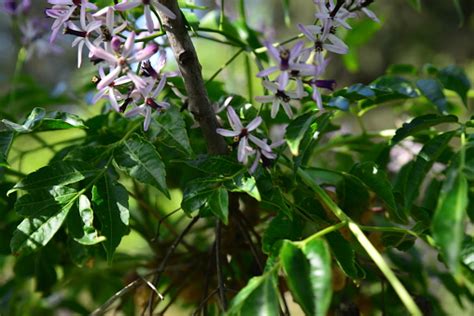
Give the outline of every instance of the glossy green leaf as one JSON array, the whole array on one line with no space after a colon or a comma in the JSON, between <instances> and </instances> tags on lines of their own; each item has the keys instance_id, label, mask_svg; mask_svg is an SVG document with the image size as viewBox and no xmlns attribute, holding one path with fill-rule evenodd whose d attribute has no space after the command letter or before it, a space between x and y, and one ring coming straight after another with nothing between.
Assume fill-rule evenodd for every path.
<instances>
[{"instance_id":1,"label":"glossy green leaf","mask_svg":"<svg viewBox=\"0 0 474 316\"><path fill-rule=\"evenodd\" d=\"M20 133L29 133L35 131L46 131L76 128L86 128L82 119L75 115L63 112L53 112L47 113L43 108L34 108L32 112L29 115L24 124L18 124L4 119L2 122L11 130Z\"/></svg>"},{"instance_id":2,"label":"glossy green leaf","mask_svg":"<svg viewBox=\"0 0 474 316\"><path fill-rule=\"evenodd\" d=\"M395 221L405 223L407 220L407 214L405 214L403 210L398 208L393 193L392 186L385 172L378 167L374 162L364 162L354 166L350 172L364 182L384 203L391 219Z\"/></svg>"},{"instance_id":3,"label":"glossy green leaf","mask_svg":"<svg viewBox=\"0 0 474 316\"><path fill-rule=\"evenodd\" d=\"M331 259L329 251L325 242L320 239L313 239L304 243L302 247L289 241L285 241L280 250L280 255L282 267L286 275L286 279L294 300L299 304L306 315L318 315L323 316L327 314L331 302L332 292Z\"/></svg>"},{"instance_id":4,"label":"glossy green leaf","mask_svg":"<svg viewBox=\"0 0 474 316\"><path fill-rule=\"evenodd\" d=\"M463 242L461 251L460 255L461 257L461 261L467 268L473 272L474 272L474 237L470 236L466 236Z\"/></svg>"},{"instance_id":5,"label":"glossy green leaf","mask_svg":"<svg viewBox=\"0 0 474 316\"><path fill-rule=\"evenodd\" d=\"M438 200L438 204L434 215L431 228L433 237L439 247L445 261L451 272L456 273L459 271L459 264L461 248L464 236L464 220L466 216L466 210L468 202L468 184L466 178L454 168L449 170L447 178L444 183Z\"/></svg>"},{"instance_id":6,"label":"glossy green leaf","mask_svg":"<svg viewBox=\"0 0 474 316\"><path fill-rule=\"evenodd\" d=\"M45 212L58 211L63 206L73 199L77 198L77 191L71 188L60 186L55 186L47 191L40 190L33 193L24 195L20 198L19 198L15 204L15 212L26 217L36 217Z\"/></svg>"},{"instance_id":7,"label":"glossy green leaf","mask_svg":"<svg viewBox=\"0 0 474 316\"><path fill-rule=\"evenodd\" d=\"M199 210L202 206L206 205L214 191L218 189L220 185L220 181L215 179L207 178L199 178L190 182L185 186L183 194L183 199L181 203L181 206L185 212L189 215L195 211Z\"/></svg>"},{"instance_id":8,"label":"glossy green leaf","mask_svg":"<svg viewBox=\"0 0 474 316\"><path fill-rule=\"evenodd\" d=\"M391 141L392 146L409 136L411 136L422 131L427 130L431 127L439 125L445 123L454 123L458 122L458 118L453 115L445 115L447 116L432 114L427 114L415 118L408 123L404 123L396 132L394 136Z\"/></svg>"},{"instance_id":9,"label":"glossy green leaf","mask_svg":"<svg viewBox=\"0 0 474 316\"><path fill-rule=\"evenodd\" d=\"M67 189L67 195L62 195L61 198L68 197L70 199L64 199L60 205L43 209L39 213L28 211L32 216L24 219L18 226L13 235L10 245L12 252L16 254L21 253L28 253L46 245L56 233L62 225L75 201L77 194L71 194L73 189ZM58 196L55 198L59 199L61 197Z\"/></svg>"},{"instance_id":10,"label":"glossy green leaf","mask_svg":"<svg viewBox=\"0 0 474 316\"><path fill-rule=\"evenodd\" d=\"M184 161L185 164L191 167L208 174L230 176L242 171L245 168L235 160L228 156L214 155L200 155L192 160L188 160Z\"/></svg>"},{"instance_id":11,"label":"glossy green leaf","mask_svg":"<svg viewBox=\"0 0 474 316\"><path fill-rule=\"evenodd\" d=\"M94 170L86 163L78 161L58 161L40 169L28 175L13 187L8 193L19 190L31 191L40 190L47 190L55 186L72 184L93 176L97 174L98 170Z\"/></svg>"},{"instance_id":12,"label":"glossy green leaf","mask_svg":"<svg viewBox=\"0 0 474 316\"><path fill-rule=\"evenodd\" d=\"M368 191L366 187L362 181L358 178L350 174L344 173L342 176L342 180L337 183L336 190L340 204L341 208L345 210L349 215L357 219L362 213L368 209L370 201L370 196Z\"/></svg>"},{"instance_id":13,"label":"glossy green leaf","mask_svg":"<svg viewBox=\"0 0 474 316\"><path fill-rule=\"evenodd\" d=\"M94 227L94 213L92 209L90 199L85 195L81 195L76 204L78 205L70 213L68 217L68 227L73 236L74 240L78 243L84 245L94 245L103 241L107 239L103 236L99 236L98 230Z\"/></svg>"},{"instance_id":14,"label":"glossy green leaf","mask_svg":"<svg viewBox=\"0 0 474 316\"><path fill-rule=\"evenodd\" d=\"M303 138L310 128L316 118L315 114L311 113L307 113L300 116L294 119L288 126L286 130L286 140L291 152L294 156L298 156L299 152L299 147Z\"/></svg>"},{"instance_id":15,"label":"glossy green leaf","mask_svg":"<svg viewBox=\"0 0 474 316\"><path fill-rule=\"evenodd\" d=\"M377 79L372 83L368 87L375 92L375 96L369 99L361 100L360 103L361 108L364 109L369 108L375 105L384 103L390 101L403 100L418 97L418 93L410 81L404 78L397 76L391 75L387 75L381 77Z\"/></svg>"},{"instance_id":16,"label":"glossy green leaf","mask_svg":"<svg viewBox=\"0 0 474 316\"><path fill-rule=\"evenodd\" d=\"M409 209L419 193L421 184L434 163L443 152L444 152L450 141L457 132L446 132L435 137L424 145L422 149L416 158L412 168L410 170L405 187L405 207Z\"/></svg>"},{"instance_id":17,"label":"glossy green leaf","mask_svg":"<svg viewBox=\"0 0 474 316\"><path fill-rule=\"evenodd\" d=\"M437 74L438 79L440 80L446 90L447 89L456 92L460 97L466 107L467 107L468 103L468 92L471 87L471 83L469 79L464 70L460 67L453 65L447 67L440 70Z\"/></svg>"},{"instance_id":18,"label":"glossy green leaf","mask_svg":"<svg viewBox=\"0 0 474 316\"><path fill-rule=\"evenodd\" d=\"M338 232L333 232L326 235L326 238L331 250L331 252L336 260L339 266L346 275L354 280L361 279L365 277L365 273L362 269L358 263L356 259L356 255L354 247Z\"/></svg>"},{"instance_id":19,"label":"glossy green leaf","mask_svg":"<svg viewBox=\"0 0 474 316\"><path fill-rule=\"evenodd\" d=\"M253 176L249 176L245 174L241 174L236 176L231 180L226 182L225 184L228 189L233 192L242 192L246 193L258 201L261 201L261 196L257 186L255 178Z\"/></svg>"},{"instance_id":20,"label":"glossy green leaf","mask_svg":"<svg viewBox=\"0 0 474 316\"><path fill-rule=\"evenodd\" d=\"M268 254L272 253L276 244L280 241L285 239L289 240L294 241L300 240L302 236L302 232L304 227L304 223L296 216L292 219L285 215L280 213L276 217L272 219L267 228L263 234L262 243L262 249L264 253Z\"/></svg>"},{"instance_id":21,"label":"glossy green leaf","mask_svg":"<svg viewBox=\"0 0 474 316\"><path fill-rule=\"evenodd\" d=\"M440 113L446 113L447 111L448 103L443 91L443 87L439 81L434 79L421 79L416 82L416 87L420 90L423 95L435 105L436 105Z\"/></svg>"},{"instance_id":22,"label":"glossy green leaf","mask_svg":"<svg viewBox=\"0 0 474 316\"><path fill-rule=\"evenodd\" d=\"M182 153L186 156L190 156L193 152L191 147L186 129L186 125L182 116L178 109L174 107L171 107L158 117L156 120L152 121L151 130L152 128L152 133L157 135L157 141L168 147L174 148Z\"/></svg>"},{"instance_id":23,"label":"glossy green leaf","mask_svg":"<svg viewBox=\"0 0 474 316\"><path fill-rule=\"evenodd\" d=\"M213 214L218 218L225 224L228 225L229 205L229 199L227 190L221 187L212 193L209 199L209 206Z\"/></svg>"},{"instance_id":24,"label":"glossy green leaf","mask_svg":"<svg viewBox=\"0 0 474 316\"><path fill-rule=\"evenodd\" d=\"M224 314L229 316L234 315L278 315L280 310L279 303L279 295L276 283L276 276L274 272L268 272L263 275L250 279L248 283L234 298L231 302L228 311Z\"/></svg>"},{"instance_id":25,"label":"glossy green leaf","mask_svg":"<svg viewBox=\"0 0 474 316\"><path fill-rule=\"evenodd\" d=\"M114 158L120 168L124 170L133 178L143 183L152 185L169 197L166 181L166 173L165 166L160 156L152 144L137 135L135 135L126 141L118 148L114 152Z\"/></svg>"},{"instance_id":26,"label":"glossy green leaf","mask_svg":"<svg viewBox=\"0 0 474 316\"><path fill-rule=\"evenodd\" d=\"M103 244L107 254L108 261L111 262L113 255L123 236L128 234L129 230L129 223L128 194L125 188L120 184L112 179L109 175L104 175L92 189L92 201L95 214L99 220L101 225L100 229L101 235L105 236L107 240Z\"/></svg>"},{"instance_id":27,"label":"glossy green leaf","mask_svg":"<svg viewBox=\"0 0 474 316\"><path fill-rule=\"evenodd\" d=\"M336 108L344 111L348 111L349 109L350 103L348 99L344 97L341 96L337 96L332 98L327 102L327 106Z\"/></svg>"}]
</instances>

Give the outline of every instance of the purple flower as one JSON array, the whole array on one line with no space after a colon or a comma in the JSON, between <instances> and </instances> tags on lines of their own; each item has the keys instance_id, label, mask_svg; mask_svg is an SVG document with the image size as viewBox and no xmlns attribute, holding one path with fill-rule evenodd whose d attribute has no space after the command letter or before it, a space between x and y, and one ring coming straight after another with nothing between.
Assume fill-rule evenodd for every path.
<instances>
[{"instance_id":1,"label":"purple flower","mask_svg":"<svg viewBox=\"0 0 474 316\"><path fill-rule=\"evenodd\" d=\"M315 15L317 19L322 21L323 25L328 25L329 28L336 27L340 25L347 29L351 29L351 27L346 21L346 19L356 17L355 13L349 12L344 6L340 7L335 15L332 15L332 11L335 9L336 5L333 0L329 0L329 3L325 0L314 0L315 5L316 4L318 11ZM330 22L327 24L325 23Z\"/></svg>"},{"instance_id":2,"label":"purple flower","mask_svg":"<svg viewBox=\"0 0 474 316\"><path fill-rule=\"evenodd\" d=\"M52 32L50 39L50 43L54 41L59 31L62 27L71 17L78 7L80 10L80 19L86 20L86 10L89 9L93 10L97 10L97 6L91 3L87 0L48 0L48 3L53 4L52 8L46 10L46 15L54 19L55 19L51 28Z\"/></svg>"},{"instance_id":3,"label":"purple flower","mask_svg":"<svg viewBox=\"0 0 474 316\"><path fill-rule=\"evenodd\" d=\"M102 23L99 21L92 21L87 25L86 19L80 18L80 28L73 23L69 21L65 24L67 25L64 32L66 34L75 35L76 37L72 44L73 47L78 46L78 62L77 67L80 68L82 61L82 53L84 45L89 46L87 47L92 47L92 44L89 39L92 32L96 31L100 27Z\"/></svg>"},{"instance_id":4,"label":"purple flower","mask_svg":"<svg viewBox=\"0 0 474 316\"><path fill-rule=\"evenodd\" d=\"M120 112L120 106L118 105L118 101L124 99L124 97L116 87L122 85L130 83L131 79L126 76L122 76L114 81L108 85L101 88L92 99L92 103L96 103L99 99L104 98L108 98L110 103L115 111ZM99 70L98 70L100 78L99 80L103 80L106 76L103 67L99 67Z\"/></svg>"},{"instance_id":5,"label":"purple flower","mask_svg":"<svg viewBox=\"0 0 474 316\"><path fill-rule=\"evenodd\" d=\"M280 104L282 106L285 112L290 119L294 116L290 105L290 101L300 99L308 94L304 91L302 86L296 91L285 91L285 87L280 84L282 83L277 84L264 80L263 83L264 87L273 93L272 95L263 96L259 96L255 97L255 101L262 103L272 103L271 116L273 118L275 118L280 108Z\"/></svg>"},{"instance_id":6,"label":"purple flower","mask_svg":"<svg viewBox=\"0 0 474 316\"><path fill-rule=\"evenodd\" d=\"M148 59L158 51L159 46L155 43L148 44L144 49L135 51L134 48L135 33L131 32L124 43L120 53L113 54L99 47L94 46L90 47L92 55L96 58L103 60L109 64L111 70L107 76L99 83L98 88L100 89L108 85L116 79L123 70L126 71L127 75L133 82L138 90L143 90L146 84L144 80L133 72L130 65ZM115 39L120 40L116 36L112 41L113 43ZM117 46L113 44L112 46Z\"/></svg>"},{"instance_id":7,"label":"purple flower","mask_svg":"<svg viewBox=\"0 0 474 316\"><path fill-rule=\"evenodd\" d=\"M254 152L254 149L249 145L249 140L260 148L270 152L272 151L270 146L265 142L249 133L257 129L257 127L262 123L262 119L259 115L254 119L246 126L244 127L241 122L235 111L232 107L227 107L227 116L232 129L230 130L219 128L215 131L219 134L226 137L234 137L238 142L238 154L237 152L238 161L244 163L242 164L247 164L248 160L248 156Z\"/></svg>"},{"instance_id":8,"label":"purple flower","mask_svg":"<svg viewBox=\"0 0 474 316\"><path fill-rule=\"evenodd\" d=\"M164 15L172 19L176 19L176 15L167 7L156 0L121 0L123 1L115 5L115 9L119 11L123 11L131 9L136 7L142 4L144 5L144 14L146 21L148 31L151 33L155 30L153 19L151 15L151 10L150 6L153 5L153 7Z\"/></svg>"},{"instance_id":9,"label":"purple flower","mask_svg":"<svg viewBox=\"0 0 474 316\"><path fill-rule=\"evenodd\" d=\"M322 27L315 25L311 25L305 26L301 24L297 24L299 28L306 37L314 43L314 52L315 50L314 61L318 64L323 63L324 57L323 51L326 50L338 54L346 54L348 51L348 46L341 40L331 32L326 30L330 30L329 29L330 20L326 20L325 25Z\"/></svg>"},{"instance_id":10,"label":"purple flower","mask_svg":"<svg viewBox=\"0 0 474 316\"><path fill-rule=\"evenodd\" d=\"M145 117L144 124L144 130L147 131L151 122L152 109L161 112L169 108L170 104L166 102L157 102L156 98L160 93L163 89L166 83L166 77L163 77L158 84L156 88L154 88L155 84L155 80L148 80L146 87L140 93L143 98L143 103L140 105L129 111L124 116L128 118L134 117L138 115L142 115Z\"/></svg>"},{"instance_id":11,"label":"purple flower","mask_svg":"<svg viewBox=\"0 0 474 316\"><path fill-rule=\"evenodd\" d=\"M302 73L309 72L313 71L314 66L300 61L299 57L303 50L304 42L300 41L294 45L294 47L290 50L280 47L278 49L274 47L271 43L265 41L265 45L270 55L275 61L277 65L263 70L258 73L256 77L265 77L277 71L281 71L278 80L281 86L286 87L290 76L296 76Z\"/></svg>"}]
</instances>

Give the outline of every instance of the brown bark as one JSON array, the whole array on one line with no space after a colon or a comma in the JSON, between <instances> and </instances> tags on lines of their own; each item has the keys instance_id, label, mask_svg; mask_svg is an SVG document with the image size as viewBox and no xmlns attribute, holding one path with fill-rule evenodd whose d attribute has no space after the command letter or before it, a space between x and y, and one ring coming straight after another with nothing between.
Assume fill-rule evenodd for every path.
<instances>
[{"instance_id":1,"label":"brown bark","mask_svg":"<svg viewBox=\"0 0 474 316\"><path fill-rule=\"evenodd\" d=\"M202 132L207 144L209 154L227 154L227 146L223 137L215 132L218 125L214 111L209 100L202 76L200 64L193 44L186 28L185 22L179 8L176 0L161 0L160 2L171 10L176 15L176 19L171 19L160 13L160 18L167 35L169 42L182 75L188 97L189 107L191 111L199 122Z\"/></svg>"}]
</instances>

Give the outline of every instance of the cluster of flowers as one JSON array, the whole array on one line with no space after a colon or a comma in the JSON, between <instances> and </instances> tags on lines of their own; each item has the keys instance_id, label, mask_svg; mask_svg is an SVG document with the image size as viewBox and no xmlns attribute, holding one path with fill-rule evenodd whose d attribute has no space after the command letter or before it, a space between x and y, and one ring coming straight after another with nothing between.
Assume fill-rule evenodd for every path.
<instances>
[{"instance_id":1,"label":"cluster of flowers","mask_svg":"<svg viewBox=\"0 0 474 316\"><path fill-rule=\"evenodd\" d=\"M145 116L144 129L148 130L153 110L161 112L170 107L169 103L157 100L169 76L177 76L176 72L162 72L166 62L166 51L150 38L159 31L156 27L153 15L157 17L157 12L172 19L176 18L172 11L157 0L123 0L101 9L87 0L47 0L53 7L45 11L48 16L54 19L50 41L53 42L61 30L76 37L72 44L78 47L78 66L81 67L83 48L89 49L89 59L98 67L97 85L98 93L94 96L94 101L104 98L108 99L113 110L124 113L126 117ZM281 106L289 118L294 117L290 104L291 100L299 100L308 95L305 91L305 85L312 87L314 100L322 110L320 88L333 89L336 81L319 79L325 72L328 62L326 52L341 54L347 53L348 49L345 43L336 36L336 29L340 27L350 29L347 19L356 17L358 11L364 11L371 19L376 19L374 14L366 8L373 0L324 0L313 0L316 7L316 24L307 26L301 25L297 26L311 43L311 47L307 47L304 41L297 42L291 49L273 45L269 42L265 43L269 54L275 61L276 65L258 72L257 77L264 78L263 85L271 94L255 98L260 103L272 103L271 118L275 118ZM282 137L271 143L252 134L256 131L262 122L262 118L258 115L245 127L233 108L228 106L229 100L225 105L229 122L232 130L219 128L216 132L226 137L233 137L237 146L237 159L247 166L251 158L250 172L254 172L261 160L265 164L276 157L273 149L283 143ZM131 25L122 12L142 5L147 28L136 35L136 25ZM268 79L269 75L277 75L273 82ZM175 93L182 98L180 93L174 89Z\"/></svg>"},{"instance_id":2,"label":"cluster of flowers","mask_svg":"<svg viewBox=\"0 0 474 316\"><path fill-rule=\"evenodd\" d=\"M366 7L374 1L372 0L318 0L313 0L316 7L316 23L312 25L306 25L298 24L298 28L311 43L311 47L305 47L307 42L299 41L290 49L280 46L276 46L269 42L265 42L266 49L276 65L260 71L256 76L264 79L262 84L269 91L269 95L255 97L256 101L262 103L272 103L271 112L271 117L275 118L281 107L289 118L294 117L290 102L297 102L308 95L304 87L308 84L312 89L312 97L319 109L323 111L323 105L320 88L334 90L336 81L320 79L325 73L328 63L326 53L347 54L348 46L336 36L336 32L339 27L352 29L347 20L358 16L357 12L362 12L370 18L378 22L376 15ZM270 150L284 143L280 139L270 145L255 138L250 132L256 129L262 121L260 116L253 120L247 127L243 127L233 109L228 107L228 119L233 130L217 129L219 134L229 137L235 137L239 141L238 150L238 160L247 165L249 155L255 155L255 160L249 171L254 171L260 158L265 165L265 159L275 159L276 155ZM267 76L276 74L275 80L270 81ZM290 90L292 81L295 88ZM253 143L256 147L250 145L249 140Z\"/></svg>"}]
</instances>

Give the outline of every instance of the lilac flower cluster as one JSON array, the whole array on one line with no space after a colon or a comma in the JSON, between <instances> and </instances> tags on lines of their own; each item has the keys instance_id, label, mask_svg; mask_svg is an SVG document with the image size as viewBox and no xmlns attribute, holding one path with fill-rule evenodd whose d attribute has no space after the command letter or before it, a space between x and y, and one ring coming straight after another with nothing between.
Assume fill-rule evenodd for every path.
<instances>
[{"instance_id":1,"label":"lilac flower cluster","mask_svg":"<svg viewBox=\"0 0 474 316\"><path fill-rule=\"evenodd\" d=\"M379 20L367 7L373 0L318 0L313 0L316 7L315 17L317 21L312 25L297 25L300 31L311 45L306 48L306 41L299 41L290 48L274 45L268 41L264 44L275 65L260 71L256 76L264 79L262 83L269 94L264 96L256 96L255 101L262 103L271 103L271 118L275 118L282 107L288 118L292 119L294 114L291 106L293 102L297 103L309 94L305 90L305 85L312 89L312 97L320 111L324 109L320 89L334 90L336 82L331 80L320 79L324 74L328 65L327 53L344 54L348 53L348 47L337 35L337 28L351 29L348 19L357 17L360 11L375 21ZM270 146L264 141L255 141L255 137L249 133L253 131L262 123L260 117L255 118L245 129L241 124L232 108L228 108L228 116L232 131L228 130L218 129L218 133L227 137L234 137L238 143L238 158L240 162L247 164L249 156L255 156L255 160L250 168L251 172L255 170L257 161L265 163L265 159L276 159L272 149L283 143L279 139ZM271 74L275 76L274 80L267 79ZM252 147L248 140L256 146ZM285 125L279 128L285 129Z\"/></svg>"},{"instance_id":2,"label":"lilac flower cluster","mask_svg":"<svg viewBox=\"0 0 474 316\"><path fill-rule=\"evenodd\" d=\"M98 91L92 101L108 99L111 109L123 113L127 117L144 116L144 130L148 129L151 123L152 113L165 111L171 105L159 99L161 93L167 84L167 78L178 73L163 72L166 62L166 52L154 39L160 34L156 24L157 12L172 19L176 18L175 14L158 0L123 0L100 9L88 0L47 0L53 7L45 11L47 16L53 19L50 42L54 42L60 31L75 37L71 45L78 48L78 68L82 65L83 50L87 50L89 59L97 66L98 75L96 81ZM294 115L292 105L308 96L307 87L312 90L312 96L320 110L324 110L320 89L334 90L335 81L322 79L328 64L327 53L346 54L349 48L337 35L337 28L351 29L346 20L356 17L360 11L373 19L378 19L366 7L374 0L313 0L316 7L316 23L312 25L297 25L308 41L298 41L291 49L265 42L265 46L275 65L260 71L256 76L263 79L262 85L270 94L256 97L256 101L263 103L271 103L271 117L275 118L282 107L290 120ZM230 129L219 128L215 131L224 137L232 137L237 148L237 161L249 166L250 173L254 173L260 162L265 166L277 157L273 150L283 144L285 125L279 126L279 138L273 138L269 145L268 139L256 137L262 134L259 128L264 121L258 115L245 126L230 103L233 98L227 98L222 107L217 107L216 112L220 112L226 108ZM137 26L128 20L125 11L142 6L147 30L137 31ZM173 86L172 91L183 100L187 98Z\"/></svg>"},{"instance_id":3,"label":"lilac flower cluster","mask_svg":"<svg viewBox=\"0 0 474 316\"><path fill-rule=\"evenodd\" d=\"M171 106L166 102L158 100L160 93L164 88L169 77L177 74L161 72L166 64L166 53L156 41L150 40L144 45L143 36L152 36L156 31L151 12L160 12L169 17L175 18L174 14L166 7L157 1L125 1L99 9L96 5L86 0L47 0L53 7L46 10L46 15L54 20L51 29L50 43L54 42L61 30L64 34L75 36L71 46L77 47L78 55L78 68L82 65L83 50L87 49L89 58L97 67L98 75L95 79L98 92L93 98L94 103L102 99L108 99L112 110L125 113L125 117L145 116L144 131L148 130L153 112L162 112ZM148 32L135 33L135 25L130 25L120 12L134 8L143 4L147 24Z\"/></svg>"}]
</instances>

